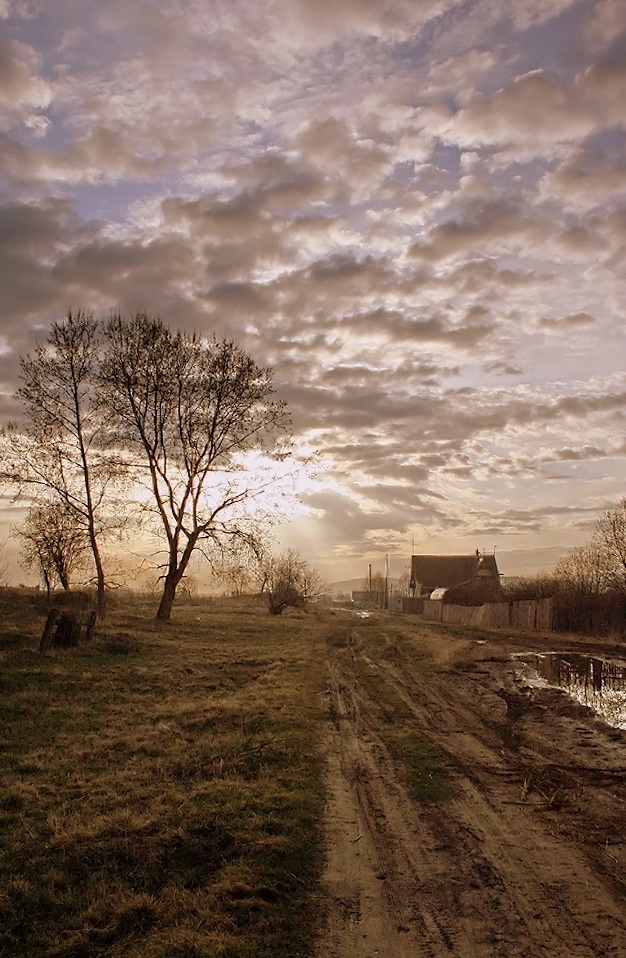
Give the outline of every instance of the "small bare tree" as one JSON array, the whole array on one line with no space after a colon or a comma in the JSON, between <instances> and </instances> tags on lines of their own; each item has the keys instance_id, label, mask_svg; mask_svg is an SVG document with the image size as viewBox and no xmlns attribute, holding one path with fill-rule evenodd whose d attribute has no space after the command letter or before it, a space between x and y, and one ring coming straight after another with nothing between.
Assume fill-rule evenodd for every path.
<instances>
[{"instance_id":1,"label":"small bare tree","mask_svg":"<svg viewBox=\"0 0 626 958\"><path fill-rule=\"evenodd\" d=\"M83 525L77 520L76 513L61 502L51 502L43 506L31 507L23 524L13 529L23 545L22 564L25 568L36 570L43 580L49 601L52 587L58 583L66 591L70 590L73 573L85 568L89 553L89 544Z\"/></svg>"},{"instance_id":2,"label":"small bare tree","mask_svg":"<svg viewBox=\"0 0 626 958\"><path fill-rule=\"evenodd\" d=\"M269 610L272 615L281 615L284 610L289 607L305 609L310 602L319 598L328 591L328 587L317 571L306 562L297 550L289 549L277 557L269 556L262 564Z\"/></svg>"},{"instance_id":3,"label":"small bare tree","mask_svg":"<svg viewBox=\"0 0 626 958\"><path fill-rule=\"evenodd\" d=\"M378 572L373 575L371 580L372 584L372 599L376 604L377 608L382 609L387 608L388 600L388 585L386 577L381 573Z\"/></svg>"},{"instance_id":4,"label":"small bare tree","mask_svg":"<svg viewBox=\"0 0 626 958\"><path fill-rule=\"evenodd\" d=\"M388 602L388 583L386 578L382 573L378 572L367 576L363 584L363 591L369 594L369 602L374 605L379 609L386 609Z\"/></svg>"},{"instance_id":5,"label":"small bare tree","mask_svg":"<svg viewBox=\"0 0 626 958\"><path fill-rule=\"evenodd\" d=\"M230 542L253 542L257 538L258 509L250 510L264 485L270 489L269 478L246 470L242 456L253 449L269 452L288 424L284 403L274 401L270 370L260 368L233 342L207 341L185 333L171 331L160 319L138 314L129 320L115 315L105 326L107 349L100 380L120 441L142 461L156 519L166 540L167 554L158 619L169 620L177 589L197 548L224 550Z\"/></svg>"}]
</instances>

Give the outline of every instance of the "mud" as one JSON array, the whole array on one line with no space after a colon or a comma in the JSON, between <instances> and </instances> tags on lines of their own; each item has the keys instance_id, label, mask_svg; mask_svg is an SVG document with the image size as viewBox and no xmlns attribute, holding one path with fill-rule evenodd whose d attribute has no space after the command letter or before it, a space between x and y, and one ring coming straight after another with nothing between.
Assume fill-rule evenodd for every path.
<instances>
[{"instance_id":1,"label":"mud","mask_svg":"<svg viewBox=\"0 0 626 958\"><path fill-rule=\"evenodd\" d=\"M606 723L626 730L626 665L621 661L607 660L594 655L587 655L569 651L557 653L553 652L521 656L519 660L532 682L534 676L548 684L565 690L569 696L582 704L591 707Z\"/></svg>"},{"instance_id":2,"label":"mud","mask_svg":"<svg viewBox=\"0 0 626 958\"><path fill-rule=\"evenodd\" d=\"M441 956L531 958L626 958L626 732L610 727L558 689L526 685L510 653L544 651L548 640L541 636L496 634L482 641L417 626L411 644L434 660L434 668L419 669L404 647L376 656L355 627L347 646L333 650L328 662L328 865L325 878L326 920L316 958L437 958ZM415 730L439 749L456 797L442 801L420 802L412 798L378 731L372 682L364 687L359 666L364 666L397 695ZM602 655L602 647L580 641L581 651Z\"/></svg>"}]
</instances>

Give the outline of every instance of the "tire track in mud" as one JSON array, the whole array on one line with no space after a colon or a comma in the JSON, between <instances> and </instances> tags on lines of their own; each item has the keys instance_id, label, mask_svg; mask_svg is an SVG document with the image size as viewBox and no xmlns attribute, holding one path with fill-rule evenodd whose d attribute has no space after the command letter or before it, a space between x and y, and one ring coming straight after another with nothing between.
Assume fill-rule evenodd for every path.
<instances>
[{"instance_id":1,"label":"tire track in mud","mask_svg":"<svg viewBox=\"0 0 626 958\"><path fill-rule=\"evenodd\" d=\"M626 958L626 929L622 906L579 849L562 842L538 816L538 806L521 799L520 765L514 754L508 756L501 735L504 707L491 690L488 710L500 708L486 723L478 675L461 674L464 696L457 695L448 674L418 674L403 665L369 659L362 650L352 648L351 656L359 656L403 699L418 729L446 755L458 797L443 804L425 805L411 801L398 778L397 771L378 734L375 707L362 685L356 680L349 660L339 652L329 666L329 777L332 789L329 811L328 930L318 958L340 958L381 955L387 958L497 957L504 958ZM467 704L474 690L476 711Z\"/></svg>"},{"instance_id":2,"label":"tire track in mud","mask_svg":"<svg viewBox=\"0 0 626 958\"><path fill-rule=\"evenodd\" d=\"M411 958L417 954L435 958L453 953L446 921L441 922L439 908L434 913L425 907L415 907L420 898L420 885L426 881L439 884L446 868L432 835L421 833L413 806L396 780L392 765L376 733L361 714L361 697L349 679L333 666L329 665L329 704L332 723L329 745L329 774L331 789L329 866L326 881L330 897L328 929L319 954L320 958L337 958L378 955L388 958ZM419 869L412 853L419 849ZM346 896L353 906L346 912ZM342 826L349 831L337 838Z\"/></svg>"},{"instance_id":3,"label":"tire track in mud","mask_svg":"<svg viewBox=\"0 0 626 958\"><path fill-rule=\"evenodd\" d=\"M610 891L578 850L563 844L537 818L537 806L520 801L519 778L525 768L513 754L506 762L506 749L493 748L493 728L486 728L452 688L450 674L421 676L385 663L370 663L386 674L414 716L423 720L424 707L437 713L429 736L451 758L460 795L450 806L452 817L445 816L443 824L451 840L460 842L483 878L483 889L489 893L492 886L498 891L494 916L501 912L501 891L507 903L506 914L499 917L497 928L509 926L509 935L520 931L509 923L512 914L534 945L534 954L626 955L626 933L621 902L615 908ZM453 677L460 685L469 681L464 674ZM476 679L470 682L474 693L478 692ZM503 741L508 736L505 718ZM486 760L475 760L482 753Z\"/></svg>"}]
</instances>

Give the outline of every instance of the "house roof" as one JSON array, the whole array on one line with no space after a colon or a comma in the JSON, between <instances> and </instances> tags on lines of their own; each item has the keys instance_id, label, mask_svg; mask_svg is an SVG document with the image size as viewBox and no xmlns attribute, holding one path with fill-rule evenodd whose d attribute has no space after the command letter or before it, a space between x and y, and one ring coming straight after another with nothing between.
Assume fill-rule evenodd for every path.
<instances>
[{"instance_id":1,"label":"house roof","mask_svg":"<svg viewBox=\"0 0 626 958\"><path fill-rule=\"evenodd\" d=\"M495 555L481 555L477 552L469 555L412 555L411 579L425 589L448 588L469 582L478 576L499 578Z\"/></svg>"}]
</instances>

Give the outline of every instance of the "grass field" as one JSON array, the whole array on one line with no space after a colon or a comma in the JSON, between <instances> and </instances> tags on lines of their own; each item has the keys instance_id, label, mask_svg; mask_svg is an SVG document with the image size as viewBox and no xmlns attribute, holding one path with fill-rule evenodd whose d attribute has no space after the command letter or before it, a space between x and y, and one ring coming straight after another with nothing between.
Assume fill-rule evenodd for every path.
<instances>
[{"instance_id":1,"label":"grass field","mask_svg":"<svg viewBox=\"0 0 626 958\"><path fill-rule=\"evenodd\" d=\"M85 958L98 955L173 958L292 958L308 954L320 910L316 901L323 858L321 827L324 803L321 694L328 627L312 616L275 619L262 612L221 612L200 603L178 606L170 626L156 626L151 605L140 598L116 602L95 640L74 650L36 651L47 609L40 598L5 592L0 598L0 835L0 957Z\"/></svg>"}]
</instances>

